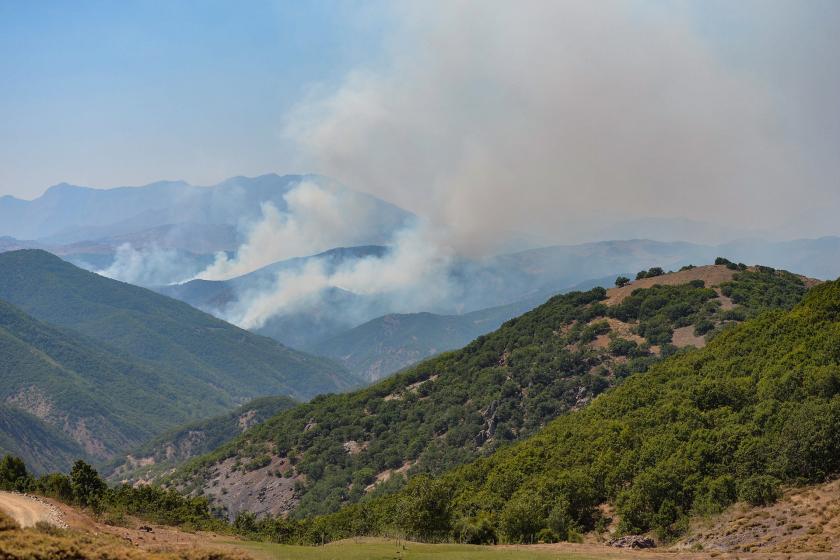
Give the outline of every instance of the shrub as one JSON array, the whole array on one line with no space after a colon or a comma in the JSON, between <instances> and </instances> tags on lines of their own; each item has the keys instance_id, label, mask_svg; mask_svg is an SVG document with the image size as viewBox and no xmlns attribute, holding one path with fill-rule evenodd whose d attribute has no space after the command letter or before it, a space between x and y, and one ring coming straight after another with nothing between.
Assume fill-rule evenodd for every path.
<instances>
[{"instance_id":1,"label":"shrub","mask_svg":"<svg viewBox=\"0 0 840 560\"><path fill-rule=\"evenodd\" d=\"M774 503L781 496L779 480L774 477L767 475L754 475L738 483L737 491L738 499L745 501L753 506L762 506Z\"/></svg>"},{"instance_id":2,"label":"shrub","mask_svg":"<svg viewBox=\"0 0 840 560\"><path fill-rule=\"evenodd\" d=\"M0 511L0 532L18 529L19 527L18 523L12 518L6 514L2 511Z\"/></svg>"}]
</instances>

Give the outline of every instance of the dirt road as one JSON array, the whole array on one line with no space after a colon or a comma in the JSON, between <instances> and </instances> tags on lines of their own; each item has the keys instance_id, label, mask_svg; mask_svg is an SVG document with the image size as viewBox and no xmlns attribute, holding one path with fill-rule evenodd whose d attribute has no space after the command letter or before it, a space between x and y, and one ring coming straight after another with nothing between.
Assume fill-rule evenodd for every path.
<instances>
[{"instance_id":1,"label":"dirt road","mask_svg":"<svg viewBox=\"0 0 840 560\"><path fill-rule=\"evenodd\" d=\"M64 522L60 512L53 506L39 499L26 495L2 491L0 491L0 509L17 521L21 527L33 527L39 522L44 522L59 526L63 526Z\"/></svg>"}]
</instances>

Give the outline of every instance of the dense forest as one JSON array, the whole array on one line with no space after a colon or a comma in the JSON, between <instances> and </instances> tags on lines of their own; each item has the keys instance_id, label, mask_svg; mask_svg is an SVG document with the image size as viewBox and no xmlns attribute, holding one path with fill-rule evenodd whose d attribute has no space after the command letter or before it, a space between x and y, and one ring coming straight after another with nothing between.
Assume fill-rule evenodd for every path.
<instances>
[{"instance_id":1,"label":"dense forest","mask_svg":"<svg viewBox=\"0 0 840 560\"><path fill-rule=\"evenodd\" d=\"M220 462L234 460L232 469L247 472L257 471L295 480L296 519L333 512L345 505L397 491L408 478L424 475L434 476L494 452L538 432L547 422L570 410L581 408L597 395L631 375L647 371L657 361L684 352L671 343L674 330L687 327L696 335L712 339L729 325L769 308L790 309L807 291L800 278L786 272L757 268L738 272L732 280L714 290L699 280L680 285L659 285L635 291L617 305L607 306L604 288L555 296L538 308L504 324L499 330L475 340L463 349L434 358L368 388L348 394L323 396L277 415L211 454L188 463L165 482L183 491L200 494L210 485L221 485L221 497L227 492L228 473L220 474ZM284 469L273 471L277 456L283 459Z\"/></svg>"},{"instance_id":2,"label":"dense forest","mask_svg":"<svg viewBox=\"0 0 840 560\"><path fill-rule=\"evenodd\" d=\"M316 542L355 535L394 532L426 540L454 539L469 542L525 542L573 539L578 532L603 529L610 520L602 504L613 504L622 534L654 530L666 540L684 531L691 515L719 512L737 500L758 506L776 500L782 485L822 482L840 470L840 281L817 285L793 311L769 310L739 325L728 326L704 348L675 355L628 379L584 408L556 419L537 435L435 478L423 475L412 478L398 493L370 498L326 516L296 522L283 519L246 520L252 530L282 541Z\"/></svg>"}]
</instances>

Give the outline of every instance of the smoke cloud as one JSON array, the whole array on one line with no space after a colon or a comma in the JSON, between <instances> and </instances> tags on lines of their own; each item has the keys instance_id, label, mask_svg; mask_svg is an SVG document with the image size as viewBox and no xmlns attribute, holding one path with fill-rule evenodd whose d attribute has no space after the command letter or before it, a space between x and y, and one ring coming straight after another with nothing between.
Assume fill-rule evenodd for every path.
<instances>
[{"instance_id":1,"label":"smoke cloud","mask_svg":"<svg viewBox=\"0 0 840 560\"><path fill-rule=\"evenodd\" d=\"M270 287L242 293L233 308L226 311L227 319L246 329L260 328L273 316L302 312L318 305L328 290L337 289L360 297L359 303L343 309L344 313L352 316L344 317L342 322L353 324L372 318L366 314L370 305L393 312L411 312L423 309L433 309L453 296L456 288L449 275L452 253L435 242L422 227L397 232L388 252L381 256L370 256L348 261L332 269L322 260L307 261L301 267L278 273L274 282Z\"/></svg>"},{"instance_id":2,"label":"smoke cloud","mask_svg":"<svg viewBox=\"0 0 840 560\"><path fill-rule=\"evenodd\" d=\"M131 243L123 243L116 248L112 264L106 268L94 271L101 275L117 280L143 286L157 286L178 283L191 279L202 269L202 263L195 258L190 259L182 252L172 249L162 248L155 245L139 248L134 247Z\"/></svg>"},{"instance_id":3,"label":"smoke cloud","mask_svg":"<svg viewBox=\"0 0 840 560\"><path fill-rule=\"evenodd\" d=\"M362 198L347 190L319 185L312 182L301 182L284 196L285 207L282 211L271 202L264 202L261 206L262 215L260 220L250 225L246 233L247 241L239 247L234 257L230 257L225 253L218 253L214 264L199 274L199 278L209 280L223 280L242 275L272 263L294 257L307 256L338 246L368 243L382 236L372 215L376 208L368 199Z\"/></svg>"},{"instance_id":4,"label":"smoke cloud","mask_svg":"<svg viewBox=\"0 0 840 560\"><path fill-rule=\"evenodd\" d=\"M289 118L285 133L302 148L302 164L414 211L448 230L457 250L488 253L513 231L540 233L562 242L580 241L602 224L643 216L688 218L766 228L784 222L793 208L816 207L829 189L819 185L781 114L780 104L761 75L731 57L700 32L685 3L643 4L628 1L570 2L455 1L400 4L385 66L354 71L338 89L306 99ZM760 11L773 11L775 3L749 4ZM716 5L721 18L727 8Z\"/></svg>"}]
</instances>

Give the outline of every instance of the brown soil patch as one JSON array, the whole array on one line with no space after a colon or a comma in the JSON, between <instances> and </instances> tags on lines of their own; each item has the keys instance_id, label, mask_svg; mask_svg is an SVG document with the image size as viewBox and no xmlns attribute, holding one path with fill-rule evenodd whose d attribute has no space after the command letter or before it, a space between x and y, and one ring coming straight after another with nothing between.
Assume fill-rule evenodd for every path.
<instances>
[{"instance_id":1,"label":"brown soil patch","mask_svg":"<svg viewBox=\"0 0 840 560\"><path fill-rule=\"evenodd\" d=\"M90 534L96 537L104 536L113 537L117 541L137 550L159 553L177 553L179 558L210 558L208 552L226 552L225 558L248 558L235 544L236 537L208 532L187 532L175 528L153 524L132 518L125 518L125 526L110 525L100 521L84 511L53 500L46 500L60 510L70 529ZM127 558L122 555L108 556L103 554L100 558ZM138 529L142 526L150 527L152 531L142 531Z\"/></svg>"},{"instance_id":2,"label":"brown soil patch","mask_svg":"<svg viewBox=\"0 0 840 560\"><path fill-rule=\"evenodd\" d=\"M244 472L234 467L235 459L229 458L214 466L211 474L212 478L205 484L204 494L216 504L226 507L231 517L242 511L250 511L258 515L278 515L288 512L296 506L295 483L296 477L287 478L282 475L292 468L287 458L272 457L271 462L265 467Z\"/></svg>"},{"instance_id":3,"label":"brown soil patch","mask_svg":"<svg viewBox=\"0 0 840 560\"><path fill-rule=\"evenodd\" d=\"M732 280L736 272L723 265L707 265L688 270L671 273L656 277L637 280L621 288L614 288L607 290L607 296L606 305L615 305L631 294L633 290L641 288L649 288L655 285L678 285L685 284L693 280L703 280L708 288Z\"/></svg>"},{"instance_id":4,"label":"brown soil patch","mask_svg":"<svg viewBox=\"0 0 840 560\"><path fill-rule=\"evenodd\" d=\"M682 540L680 546L687 548L699 544L707 551L752 552L763 552L777 554L794 554L797 559L800 553L825 553L832 557L840 557L840 480L823 485L790 491L774 505L760 508L750 508L742 504L737 504L721 515L708 519L695 522L689 536Z\"/></svg>"},{"instance_id":5,"label":"brown soil patch","mask_svg":"<svg viewBox=\"0 0 840 560\"><path fill-rule=\"evenodd\" d=\"M701 348L707 344L704 336L698 336L694 334L694 325L690 325L685 327L681 327L674 330L672 343L679 348L690 346Z\"/></svg>"}]
</instances>

